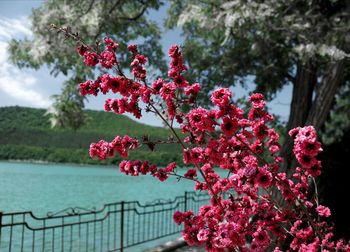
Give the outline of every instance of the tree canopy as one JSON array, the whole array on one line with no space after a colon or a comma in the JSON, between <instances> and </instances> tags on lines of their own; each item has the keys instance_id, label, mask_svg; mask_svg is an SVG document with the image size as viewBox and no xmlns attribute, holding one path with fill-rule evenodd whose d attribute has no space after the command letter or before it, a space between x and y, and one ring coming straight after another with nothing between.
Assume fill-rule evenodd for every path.
<instances>
[{"instance_id":1,"label":"tree canopy","mask_svg":"<svg viewBox=\"0 0 350 252\"><path fill-rule=\"evenodd\" d=\"M54 24L58 26L67 27L79 33L86 43L93 45L104 36L108 36L120 43L119 54L120 62L126 63L127 51L125 45L131 41L141 41L140 50L149 57L151 66L164 72L165 68L164 58L160 44L161 32L157 24L145 16L151 10L158 10L163 3L159 0L133 0L129 1L109 0L99 1L95 0L85 1L74 0L70 1L58 0L47 0L39 9L34 9L30 17L33 37L18 40L14 39L9 44L10 58L19 68L28 67L37 69L46 64L51 70L51 74L56 75L62 73L68 77L67 81L63 84L62 93L55 96L52 113L56 124L78 128L85 119L81 110L84 104L83 98L77 92L76 84L94 76L96 71L92 68L86 68L79 57L70 41L64 41L64 35L55 33L57 32L50 29L50 25Z\"/></svg>"},{"instance_id":2,"label":"tree canopy","mask_svg":"<svg viewBox=\"0 0 350 252\"><path fill-rule=\"evenodd\" d=\"M288 129L307 124L311 124L327 133L324 138L331 142L337 136L333 134L340 127L337 131L338 136L350 125L348 110L349 106L350 54L349 42L350 38L350 2L345 0L283 1L270 0L266 1L244 1L240 0L226 1L213 1L209 0L187 1L172 1L167 22L168 27L182 26L185 38L184 49L185 56L191 69L196 69L191 73L193 78L200 79L208 92L216 85L232 86L240 83L245 85L253 79L257 91L263 92L269 99L274 97L277 91L287 85L293 85L292 101L289 120L287 125ZM336 120L329 120L330 110L343 124L335 125ZM328 117L327 129L323 128ZM291 146L286 145L289 150Z\"/></svg>"},{"instance_id":3,"label":"tree canopy","mask_svg":"<svg viewBox=\"0 0 350 252\"><path fill-rule=\"evenodd\" d=\"M316 69L309 69L317 74L319 84L325 76L329 66L342 60L348 60L349 55L345 48L349 35L349 5L344 1L244 1L218 1L203 0L199 1L174 1L170 9L167 25L171 27L182 25L185 38L184 49L188 63L196 70L193 74L207 83L210 88L219 84L229 86L238 83L247 83L247 76L253 76L257 91L261 91L271 98L283 86L294 82L299 68L305 68L310 60ZM349 79L343 78L343 85Z\"/></svg>"}]
</instances>

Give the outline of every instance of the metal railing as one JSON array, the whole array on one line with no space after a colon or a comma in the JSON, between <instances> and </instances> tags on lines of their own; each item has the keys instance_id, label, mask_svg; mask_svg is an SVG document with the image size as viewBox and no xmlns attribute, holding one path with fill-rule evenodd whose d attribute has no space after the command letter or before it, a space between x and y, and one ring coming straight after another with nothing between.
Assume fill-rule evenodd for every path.
<instances>
[{"instance_id":1,"label":"metal railing","mask_svg":"<svg viewBox=\"0 0 350 252\"><path fill-rule=\"evenodd\" d=\"M125 201L114 203L104 205L102 209L96 210L91 210L77 207L65 209L56 213L49 213L43 217L37 217L30 211L23 212L5 213L0 212L0 251L22 251L115 251L122 251L127 248L174 234L178 233L182 230L182 226L178 226L173 222L172 217L173 213L177 210L185 211L189 209L197 211L201 205L208 202L209 198L207 194L191 192L185 192L184 196L178 196L173 200L157 200L150 203L142 204L137 201Z\"/></svg>"}]
</instances>

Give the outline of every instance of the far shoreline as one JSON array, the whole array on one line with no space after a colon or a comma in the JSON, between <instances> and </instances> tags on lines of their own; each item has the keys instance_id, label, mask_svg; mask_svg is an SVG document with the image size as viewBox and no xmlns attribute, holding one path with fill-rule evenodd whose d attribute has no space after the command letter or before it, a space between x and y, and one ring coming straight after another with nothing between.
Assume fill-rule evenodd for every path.
<instances>
[{"instance_id":1,"label":"far shoreline","mask_svg":"<svg viewBox=\"0 0 350 252\"><path fill-rule=\"evenodd\" d=\"M6 162L10 163L29 164L48 165L55 165L74 166L80 166L78 167L85 166L101 166L111 168L118 168L118 164L114 165L106 164L100 163L102 164L97 164L79 163L72 163L56 162L52 162L44 160L26 159L12 159L4 160L6 159L1 159L0 162L4 163Z\"/></svg>"}]
</instances>

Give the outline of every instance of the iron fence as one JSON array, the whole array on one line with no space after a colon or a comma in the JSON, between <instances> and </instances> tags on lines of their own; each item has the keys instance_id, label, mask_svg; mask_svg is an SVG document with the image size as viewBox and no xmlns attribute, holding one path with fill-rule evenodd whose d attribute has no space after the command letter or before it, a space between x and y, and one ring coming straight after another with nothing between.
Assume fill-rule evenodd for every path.
<instances>
[{"instance_id":1,"label":"iron fence","mask_svg":"<svg viewBox=\"0 0 350 252\"><path fill-rule=\"evenodd\" d=\"M157 200L150 203L142 204L138 201L121 202L105 204L100 210L80 208L68 208L56 213L48 213L47 216L39 217L35 215L30 211L23 212L5 213L0 212L0 251L17 251L80 251L122 251L127 248L174 234L178 233L182 230L182 226L178 226L173 222L172 217L175 210L183 210L191 209L197 212L201 205L208 202L209 198L207 194L192 192L185 192L184 196L178 196L172 200Z\"/></svg>"}]
</instances>

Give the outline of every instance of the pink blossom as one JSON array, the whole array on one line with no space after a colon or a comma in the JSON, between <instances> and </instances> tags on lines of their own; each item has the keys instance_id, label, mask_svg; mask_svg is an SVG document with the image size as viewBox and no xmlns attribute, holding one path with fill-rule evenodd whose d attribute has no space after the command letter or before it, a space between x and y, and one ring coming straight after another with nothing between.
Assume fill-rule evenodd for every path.
<instances>
[{"instance_id":1,"label":"pink blossom","mask_svg":"<svg viewBox=\"0 0 350 252\"><path fill-rule=\"evenodd\" d=\"M304 141L297 147L300 147L301 150L300 151L311 156L316 156L321 150L321 145L319 141L314 140L312 141Z\"/></svg>"},{"instance_id":2,"label":"pink blossom","mask_svg":"<svg viewBox=\"0 0 350 252\"><path fill-rule=\"evenodd\" d=\"M187 87L189 84L183 76L177 75L175 76L174 77L174 83L177 87L182 88Z\"/></svg>"},{"instance_id":3,"label":"pink blossom","mask_svg":"<svg viewBox=\"0 0 350 252\"><path fill-rule=\"evenodd\" d=\"M329 208L321 205L319 205L316 209L317 213L321 216L328 217L331 215L331 212Z\"/></svg>"},{"instance_id":4,"label":"pink blossom","mask_svg":"<svg viewBox=\"0 0 350 252\"><path fill-rule=\"evenodd\" d=\"M86 51L83 56L84 58L84 63L85 65L93 67L94 66L98 64L98 55L94 52L92 52Z\"/></svg>"},{"instance_id":5,"label":"pink blossom","mask_svg":"<svg viewBox=\"0 0 350 252\"><path fill-rule=\"evenodd\" d=\"M137 45L133 44L131 44L127 46L128 51L129 51L135 54L137 53Z\"/></svg>"},{"instance_id":6,"label":"pink blossom","mask_svg":"<svg viewBox=\"0 0 350 252\"><path fill-rule=\"evenodd\" d=\"M98 89L99 86L94 85L94 83L90 80L87 81L79 84L79 89L81 97L82 96L89 95L91 94L97 96L99 90Z\"/></svg>"},{"instance_id":7,"label":"pink blossom","mask_svg":"<svg viewBox=\"0 0 350 252\"><path fill-rule=\"evenodd\" d=\"M171 120L175 117L176 113L176 107L175 103L171 100L167 100L166 102L167 106L167 110L169 119Z\"/></svg>"},{"instance_id":8,"label":"pink blossom","mask_svg":"<svg viewBox=\"0 0 350 252\"><path fill-rule=\"evenodd\" d=\"M265 137L266 137L268 133L268 129L266 125L264 120L259 120L253 124L252 127L253 132L256 137L261 140Z\"/></svg>"},{"instance_id":9,"label":"pink blossom","mask_svg":"<svg viewBox=\"0 0 350 252\"><path fill-rule=\"evenodd\" d=\"M291 129L288 133L291 138L295 139L301 128L300 127L296 127L298 128Z\"/></svg>"},{"instance_id":10,"label":"pink blossom","mask_svg":"<svg viewBox=\"0 0 350 252\"><path fill-rule=\"evenodd\" d=\"M169 56L172 57L179 57L180 55L180 50L178 46L176 45L172 45L169 49Z\"/></svg>"},{"instance_id":11,"label":"pink blossom","mask_svg":"<svg viewBox=\"0 0 350 252\"><path fill-rule=\"evenodd\" d=\"M184 175L185 178L194 179L196 177L197 177L196 169L194 167L193 169L189 169Z\"/></svg>"},{"instance_id":12,"label":"pink blossom","mask_svg":"<svg viewBox=\"0 0 350 252\"><path fill-rule=\"evenodd\" d=\"M269 235L266 230L259 230L253 233L254 241L255 242L261 246L266 246L270 243L270 239Z\"/></svg>"},{"instance_id":13,"label":"pink blossom","mask_svg":"<svg viewBox=\"0 0 350 252\"><path fill-rule=\"evenodd\" d=\"M182 214L181 212L177 210L177 212L176 210L173 216L173 219L176 224L179 225L185 220L185 216L184 218L183 212Z\"/></svg>"},{"instance_id":14,"label":"pink blossom","mask_svg":"<svg viewBox=\"0 0 350 252\"><path fill-rule=\"evenodd\" d=\"M230 136L236 133L238 127L238 123L236 119L232 119L225 117L224 117L221 125L221 129L225 135Z\"/></svg>"},{"instance_id":15,"label":"pink blossom","mask_svg":"<svg viewBox=\"0 0 350 252\"><path fill-rule=\"evenodd\" d=\"M196 147L190 150L190 162L194 164L198 164L202 162L204 159L204 153L203 149L199 147Z\"/></svg>"},{"instance_id":16,"label":"pink blossom","mask_svg":"<svg viewBox=\"0 0 350 252\"><path fill-rule=\"evenodd\" d=\"M296 157L298 161L302 166L306 168L310 168L314 166L317 162L317 159L312 156L302 153L298 153L296 156Z\"/></svg>"},{"instance_id":17,"label":"pink blossom","mask_svg":"<svg viewBox=\"0 0 350 252\"><path fill-rule=\"evenodd\" d=\"M210 231L207 229L202 229L198 232L197 236L198 240L202 242L204 241L204 242L208 240L210 235Z\"/></svg>"},{"instance_id":18,"label":"pink blossom","mask_svg":"<svg viewBox=\"0 0 350 252\"><path fill-rule=\"evenodd\" d=\"M146 62L147 60L145 56L137 53L135 52L133 56L134 58L130 66L132 67L132 72L135 78L135 79L143 81L145 81L147 75L147 71L146 70L143 66Z\"/></svg>"},{"instance_id":19,"label":"pink blossom","mask_svg":"<svg viewBox=\"0 0 350 252\"><path fill-rule=\"evenodd\" d=\"M259 168L259 171L255 180L255 184L256 183L260 186L266 188L270 186L271 186L272 182L272 174L270 172L263 168Z\"/></svg>"},{"instance_id":20,"label":"pink blossom","mask_svg":"<svg viewBox=\"0 0 350 252\"><path fill-rule=\"evenodd\" d=\"M277 153L280 149L280 148L279 144L274 144L276 145L272 145L269 147L269 151L272 153L270 154L274 154Z\"/></svg>"},{"instance_id":21,"label":"pink blossom","mask_svg":"<svg viewBox=\"0 0 350 252\"><path fill-rule=\"evenodd\" d=\"M106 68L108 69L113 68L111 67L117 63L117 61L114 52L110 51L103 51L100 56L100 62L101 66Z\"/></svg>"},{"instance_id":22,"label":"pink blossom","mask_svg":"<svg viewBox=\"0 0 350 252\"><path fill-rule=\"evenodd\" d=\"M168 177L168 176L167 172L163 169L158 169L157 173L155 175L161 182L165 181Z\"/></svg>"},{"instance_id":23,"label":"pink blossom","mask_svg":"<svg viewBox=\"0 0 350 252\"><path fill-rule=\"evenodd\" d=\"M190 86L187 86L184 90L186 95L188 96L192 94L192 95L196 95L200 92L201 88L199 83L195 83Z\"/></svg>"},{"instance_id":24,"label":"pink blossom","mask_svg":"<svg viewBox=\"0 0 350 252\"><path fill-rule=\"evenodd\" d=\"M255 93L253 94L249 97L249 101L251 101L254 108L257 109L263 109L265 107L265 103L263 94L259 93Z\"/></svg>"},{"instance_id":25,"label":"pink blossom","mask_svg":"<svg viewBox=\"0 0 350 252\"><path fill-rule=\"evenodd\" d=\"M84 56L85 52L87 52L89 49L90 48L86 46L82 44L83 45L79 45L76 49L78 53L82 56Z\"/></svg>"},{"instance_id":26,"label":"pink blossom","mask_svg":"<svg viewBox=\"0 0 350 252\"><path fill-rule=\"evenodd\" d=\"M298 133L296 137L296 140L299 141L303 141L307 139L310 140L315 140L317 136L316 132L313 126L305 126L307 127L300 128Z\"/></svg>"},{"instance_id":27,"label":"pink blossom","mask_svg":"<svg viewBox=\"0 0 350 252\"><path fill-rule=\"evenodd\" d=\"M140 64L144 65L145 63L146 65L147 59L144 55L138 54L136 54L135 58L139 63Z\"/></svg>"},{"instance_id":28,"label":"pink blossom","mask_svg":"<svg viewBox=\"0 0 350 252\"><path fill-rule=\"evenodd\" d=\"M115 42L110 38L109 37L105 37L104 40L104 42L108 50L113 51L115 51L119 46L119 44Z\"/></svg>"},{"instance_id":29,"label":"pink blossom","mask_svg":"<svg viewBox=\"0 0 350 252\"><path fill-rule=\"evenodd\" d=\"M155 94L159 93L159 92L165 83L163 79L158 79L152 84L152 88L155 92L153 93L157 93Z\"/></svg>"},{"instance_id":30,"label":"pink blossom","mask_svg":"<svg viewBox=\"0 0 350 252\"><path fill-rule=\"evenodd\" d=\"M227 88L219 88L214 91L211 96L211 100L213 104L220 107L228 105L230 103L232 95L231 91Z\"/></svg>"},{"instance_id":31,"label":"pink blossom","mask_svg":"<svg viewBox=\"0 0 350 252\"><path fill-rule=\"evenodd\" d=\"M175 167L176 167L176 163L174 162L170 163L165 169L165 172L169 173L174 171Z\"/></svg>"},{"instance_id":32,"label":"pink blossom","mask_svg":"<svg viewBox=\"0 0 350 252\"><path fill-rule=\"evenodd\" d=\"M206 131L204 130L213 131L214 129L214 122L210 117L207 110L203 108L199 107L199 108L194 109L189 112L186 117L187 117L191 126L191 127L196 128L199 130L201 130Z\"/></svg>"},{"instance_id":33,"label":"pink blossom","mask_svg":"<svg viewBox=\"0 0 350 252\"><path fill-rule=\"evenodd\" d=\"M110 155L111 151L111 149L109 145L109 143L104 140L101 140L97 143L91 143L89 153L92 158L94 158L96 155L99 159L103 160L107 158L106 157Z\"/></svg>"},{"instance_id":34,"label":"pink blossom","mask_svg":"<svg viewBox=\"0 0 350 252\"><path fill-rule=\"evenodd\" d=\"M176 87L173 82L172 84L171 82L169 83L163 84L162 88L160 90L160 94L161 96L165 101L173 99L175 96Z\"/></svg>"},{"instance_id":35,"label":"pink blossom","mask_svg":"<svg viewBox=\"0 0 350 252\"><path fill-rule=\"evenodd\" d=\"M320 175L321 173L321 162L319 161L317 161L314 165L307 170L307 171L310 175L315 177Z\"/></svg>"}]
</instances>

